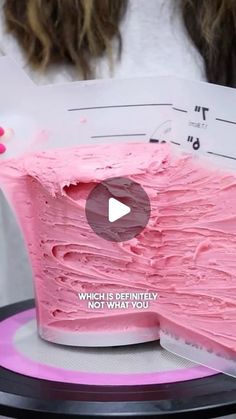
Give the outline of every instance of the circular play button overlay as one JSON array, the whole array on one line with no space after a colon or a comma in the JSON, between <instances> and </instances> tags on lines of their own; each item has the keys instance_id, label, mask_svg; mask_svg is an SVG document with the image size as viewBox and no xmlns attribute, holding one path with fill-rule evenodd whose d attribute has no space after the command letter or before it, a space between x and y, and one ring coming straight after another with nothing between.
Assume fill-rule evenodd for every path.
<instances>
[{"instance_id":1,"label":"circular play button overlay","mask_svg":"<svg viewBox=\"0 0 236 419\"><path fill-rule=\"evenodd\" d=\"M85 211L88 223L92 229L96 234L104 239L115 242L121 242L129 240L141 233L148 223L150 215L150 202L147 194L143 188L137 183L128 178L120 177L106 179L94 187L87 198Z\"/></svg>"}]
</instances>

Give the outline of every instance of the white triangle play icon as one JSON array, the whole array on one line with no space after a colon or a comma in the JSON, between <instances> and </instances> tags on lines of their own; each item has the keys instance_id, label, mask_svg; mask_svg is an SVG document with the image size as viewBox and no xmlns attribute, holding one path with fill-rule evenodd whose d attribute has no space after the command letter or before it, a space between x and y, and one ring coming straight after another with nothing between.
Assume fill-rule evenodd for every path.
<instances>
[{"instance_id":1,"label":"white triangle play icon","mask_svg":"<svg viewBox=\"0 0 236 419\"><path fill-rule=\"evenodd\" d=\"M110 223L114 222L123 217L131 212L131 208L121 202L113 198L110 198L109 200L108 217Z\"/></svg>"}]
</instances>

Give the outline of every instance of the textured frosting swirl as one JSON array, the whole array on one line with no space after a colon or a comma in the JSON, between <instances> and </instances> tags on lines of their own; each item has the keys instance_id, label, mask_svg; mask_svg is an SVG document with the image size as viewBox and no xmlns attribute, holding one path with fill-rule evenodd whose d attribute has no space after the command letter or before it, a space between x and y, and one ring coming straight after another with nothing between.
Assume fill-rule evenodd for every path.
<instances>
[{"instance_id":1,"label":"textured frosting swirl","mask_svg":"<svg viewBox=\"0 0 236 419\"><path fill-rule=\"evenodd\" d=\"M129 143L116 145L83 146L31 154L1 164L0 177L6 193L14 207L26 240L34 275L39 323L66 330L81 331L127 330L137 327L160 326L215 351L235 354L236 348L236 175L216 168L206 160L200 160L188 155L175 156L168 145ZM148 194L151 204L151 216L148 225L139 236L126 242L114 243L96 236L87 223L85 215L86 198L94 185L105 178L125 176L139 183ZM144 292L158 292L158 299L149 303L149 309L139 310L88 310L86 303L78 299L78 292Z\"/></svg>"}]
</instances>

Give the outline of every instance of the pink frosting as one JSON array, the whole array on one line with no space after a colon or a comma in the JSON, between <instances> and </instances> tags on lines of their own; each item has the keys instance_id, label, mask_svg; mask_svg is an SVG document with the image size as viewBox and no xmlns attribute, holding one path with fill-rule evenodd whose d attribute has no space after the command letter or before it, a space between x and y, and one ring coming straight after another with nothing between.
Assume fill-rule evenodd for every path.
<instances>
[{"instance_id":1,"label":"pink frosting","mask_svg":"<svg viewBox=\"0 0 236 419\"><path fill-rule=\"evenodd\" d=\"M10 200L14 206L25 236L34 273L38 318L40 324L77 333L84 331L101 331L128 330L145 327L160 327L204 347L232 355L236 350L236 175L210 166L208 160L200 161L188 155L175 156L168 145L129 143L117 145L102 145L61 149L33 154L2 163L0 173L1 181ZM99 181L116 176L126 176L141 184L149 196L151 204L151 217L147 226L139 236L127 242L113 243L96 236L87 223L85 215L86 198L91 190ZM87 301L79 301L78 292L128 292L143 292L158 293L158 299L149 302L149 309L92 310L87 308Z\"/></svg>"}]
</instances>

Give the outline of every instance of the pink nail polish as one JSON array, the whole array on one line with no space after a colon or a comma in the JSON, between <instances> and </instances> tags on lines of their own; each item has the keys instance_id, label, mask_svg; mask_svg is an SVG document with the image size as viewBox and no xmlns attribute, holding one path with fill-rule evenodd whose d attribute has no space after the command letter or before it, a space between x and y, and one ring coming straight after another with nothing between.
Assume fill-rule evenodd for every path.
<instances>
[{"instance_id":1,"label":"pink nail polish","mask_svg":"<svg viewBox=\"0 0 236 419\"><path fill-rule=\"evenodd\" d=\"M4 144L0 143L0 154L3 154L6 150L6 146Z\"/></svg>"}]
</instances>

